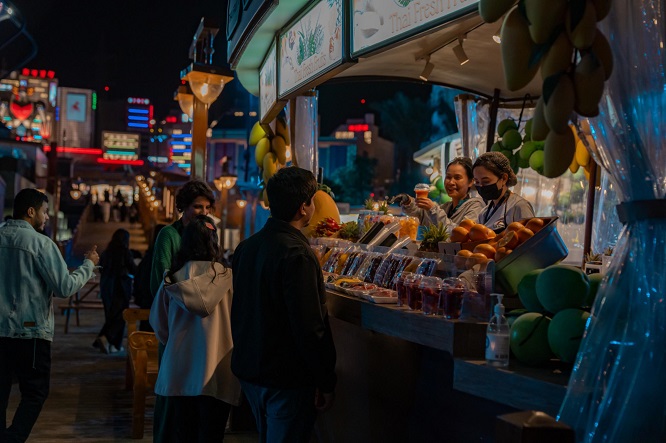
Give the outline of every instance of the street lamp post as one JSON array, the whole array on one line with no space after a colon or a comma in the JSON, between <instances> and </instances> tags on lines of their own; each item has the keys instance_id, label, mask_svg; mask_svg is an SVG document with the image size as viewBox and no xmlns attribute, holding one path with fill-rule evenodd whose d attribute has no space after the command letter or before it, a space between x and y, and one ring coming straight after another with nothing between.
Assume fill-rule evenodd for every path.
<instances>
[{"instance_id":1,"label":"street lamp post","mask_svg":"<svg viewBox=\"0 0 666 443\"><path fill-rule=\"evenodd\" d=\"M214 52L213 41L219 28L203 17L195 34L189 50L189 55L193 63L181 71L181 79L188 82L193 94L193 117L191 159L191 177L207 181L206 167L207 163L207 143L206 134L208 127L208 108L219 96L226 84L233 80L233 73L228 67L212 66L212 57Z\"/></svg>"},{"instance_id":2,"label":"street lamp post","mask_svg":"<svg viewBox=\"0 0 666 443\"><path fill-rule=\"evenodd\" d=\"M215 185L220 192L222 193L220 202L222 207L221 216L221 243L223 251L226 250L225 239L226 241L226 232L227 215L228 211L227 207L228 199L228 191L235 186L238 177L234 174L228 173L223 170L222 176L214 180Z\"/></svg>"}]
</instances>

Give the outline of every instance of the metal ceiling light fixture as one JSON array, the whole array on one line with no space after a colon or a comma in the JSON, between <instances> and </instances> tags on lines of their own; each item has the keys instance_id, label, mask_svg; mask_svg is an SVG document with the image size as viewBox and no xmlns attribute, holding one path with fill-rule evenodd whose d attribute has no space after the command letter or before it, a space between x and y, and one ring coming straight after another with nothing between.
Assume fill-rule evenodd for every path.
<instances>
[{"instance_id":1,"label":"metal ceiling light fixture","mask_svg":"<svg viewBox=\"0 0 666 443\"><path fill-rule=\"evenodd\" d=\"M425 66L419 77L422 81L427 81L431 74L434 68L434 64L430 62L430 55L429 55L425 58L426 62Z\"/></svg>"},{"instance_id":2,"label":"metal ceiling light fixture","mask_svg":"<svg viewBox=\"0 0 666 443\"><path fill-rule=\"evenodd\" d=\"M458 39L458 45L456 45L453 49L453 51L457 58L461 66L469 62L469 59L463 48L463 42L465 38L465 36L459 36Z\"/></svg>"}]
</instances>

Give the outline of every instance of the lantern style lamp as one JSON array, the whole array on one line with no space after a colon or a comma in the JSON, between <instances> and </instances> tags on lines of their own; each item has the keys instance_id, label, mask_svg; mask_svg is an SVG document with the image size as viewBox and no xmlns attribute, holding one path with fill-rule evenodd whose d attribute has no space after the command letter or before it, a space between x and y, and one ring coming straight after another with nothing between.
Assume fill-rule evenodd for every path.
<instances>
[{"instance_id":1,"label":"lantern style lamp","mask_svg":"<svg viewBox=\"0 0 666 443\"><path fill-rule=\"evenodd\" d=\"M191 121L193 117L194 100L194 96L188 84L184 85L180 85L174 95L174 100L177 101L182 112L187 115Z\"/></svg>"}]
</instances>

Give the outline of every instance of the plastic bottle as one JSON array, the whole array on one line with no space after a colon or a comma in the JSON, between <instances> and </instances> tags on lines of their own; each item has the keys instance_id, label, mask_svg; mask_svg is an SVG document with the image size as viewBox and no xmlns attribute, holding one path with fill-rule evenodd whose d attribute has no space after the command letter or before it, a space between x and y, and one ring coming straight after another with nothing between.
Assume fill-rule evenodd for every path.
<instances>
[{"instance_id":1,"label":"plastic bottle","mask_svg":"<svg viewBox=\"0 0 666 443\"><path fill-rule=\"evenodd\" d=\"M487 364L496 367L507 367L509 363L510 341L510 329L505 316L504 317L505 308L502 302L503 294L491 294L491 296L497 296L498 301L494 308L494 314L490 320L487 328L486 347L485 355Z\"/></svg>"}]
</instances>

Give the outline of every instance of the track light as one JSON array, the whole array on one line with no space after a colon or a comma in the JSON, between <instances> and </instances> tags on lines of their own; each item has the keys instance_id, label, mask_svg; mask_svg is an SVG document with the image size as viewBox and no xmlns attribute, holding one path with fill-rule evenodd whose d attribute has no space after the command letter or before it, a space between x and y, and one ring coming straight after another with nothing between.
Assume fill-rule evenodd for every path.
<instances>
[{"instance_id":1,"label":"track light","mask_svg":"<svg viewBox=\"0 0 666 443\"><path fill-rule=\"evenodd\" d=\"M420 79L424 81L428 81L428 79L432 72L434 68L434 63L433 65L430 61L430 56L427 56L425 60L426 60L426 64L422 72L419 77L420 77Z\"/></svg>"},{"instance_id":2,"label":"track light","mask_svg":"<svg viewBox=\"0 0 666 443\"><path fill-rule=\"evenodd\" d=\"M502 43L501 42L501 32L502 26L500 23L500 25L495 33L492 38L498 44Z\"/></svg>"},{"instance_id":3,"label":"track light","mask_svg":"<svg viewBox=\"0 0 666 443\"><path fill-rule=\"evenodd\" d=\"M469 62L469 59L465 52L463 48L463 43L464 37L462 36L458 38L458 45L456 45L453 49L453 51L457 58L461 66Z\"/></svg>"}]
</instances>

